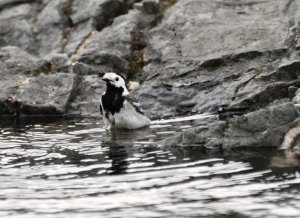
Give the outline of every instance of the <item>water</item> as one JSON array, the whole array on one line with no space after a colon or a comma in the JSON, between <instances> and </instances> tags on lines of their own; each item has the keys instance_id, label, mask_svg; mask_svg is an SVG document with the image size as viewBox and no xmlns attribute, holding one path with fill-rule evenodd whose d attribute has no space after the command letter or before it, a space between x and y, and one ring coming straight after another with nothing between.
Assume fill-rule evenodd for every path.
<instances>
[{"instance_id":1,"label":"water","mask_svg":"<svg viewBox=\"0 0 300 218\"><path fill-rule=\"evenodd\" d=\"M12 121L2 122L0 132L0 217L90 217L249 217L300 217L300 192L299 155L292 153L280 153L275 150L249 150L224 152L220 151L208 151L198 147L175 147L167 148L159 147L156 142L192 126L208 122L211 117L196 116L189 119L182 119L154 122L150 128L133 131L104 131L101 120L72 120Z\"/></svg>"}]
</instances>

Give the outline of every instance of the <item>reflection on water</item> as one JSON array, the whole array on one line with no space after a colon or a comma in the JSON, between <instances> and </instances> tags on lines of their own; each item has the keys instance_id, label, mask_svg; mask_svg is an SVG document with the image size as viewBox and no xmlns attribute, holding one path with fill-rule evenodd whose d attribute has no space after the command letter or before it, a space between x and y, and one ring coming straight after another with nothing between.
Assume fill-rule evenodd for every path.
<instances>
[{"instance_id":1,"label":"reflection on water","mask_svg":"<svg viewBox=\"0 0 300 218\"><path fill-rule=\"evenodd\" d=\"M190 119L172 120L152 123L151 127L134 131L119 130L105 131L100 120L59 120L43 122L2 122L0 130L0 217L93 217L300 217L300 192L299 155L292 153L282 153L270 150L233 151L221 153L211 153L198 147L181 147L163 148L156 146L155 142L195 125L202 125L213 117L198 116Z\"/></svg>"}]
</instances>

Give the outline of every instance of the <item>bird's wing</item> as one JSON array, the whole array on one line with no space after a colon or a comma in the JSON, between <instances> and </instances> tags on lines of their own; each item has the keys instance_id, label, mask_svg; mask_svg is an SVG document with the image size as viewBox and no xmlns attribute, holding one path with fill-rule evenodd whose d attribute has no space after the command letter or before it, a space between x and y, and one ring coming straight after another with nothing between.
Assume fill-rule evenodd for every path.
<instances>
[{"instance_id":1,"label":"bird's wing","mask_svg":"<svg viewBox=\"0 0 300 218\"><path fill-rule=\"evenodd\" d=\"M144 112L137 100L133 95L126 95L125 98L134 108L138 113L143 114L144 114Z\"/></svg>"}]
</instances>

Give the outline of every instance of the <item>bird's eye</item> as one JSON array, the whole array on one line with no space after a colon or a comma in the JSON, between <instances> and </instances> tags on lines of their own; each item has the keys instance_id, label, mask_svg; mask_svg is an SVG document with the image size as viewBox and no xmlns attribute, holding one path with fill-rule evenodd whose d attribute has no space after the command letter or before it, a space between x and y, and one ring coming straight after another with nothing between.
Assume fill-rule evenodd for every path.
<instances>
[{"instance_id":1,"label":"bird's eye","mask_svg":"<svg viewBox=\"0 0 300 218\"><path fill-rule=\"evenodd\" d=\"M119 81L119 77L116 77L115 80L118 81Z\"/></svg>"}]
</instances>

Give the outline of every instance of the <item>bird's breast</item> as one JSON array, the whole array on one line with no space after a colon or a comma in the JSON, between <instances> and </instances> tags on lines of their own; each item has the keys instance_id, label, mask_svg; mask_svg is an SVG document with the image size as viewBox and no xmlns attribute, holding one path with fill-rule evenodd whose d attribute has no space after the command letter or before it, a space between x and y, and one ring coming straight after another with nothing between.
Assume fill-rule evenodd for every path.
<instances>
[{"instance_id":1,"label":"bird's breast","mask_svg":"<svg viewBox=\"0 0 300 218\"><path fill-rule=\"evenodd\" d=\"M123 96L118 94L119 93L112 93L106 92L105 95L102 96L102 103L104 110L109 112L113 114L120 112L121 108L123 107L124 101L125 100Z\"/></svg>"}]
</instances>

